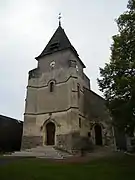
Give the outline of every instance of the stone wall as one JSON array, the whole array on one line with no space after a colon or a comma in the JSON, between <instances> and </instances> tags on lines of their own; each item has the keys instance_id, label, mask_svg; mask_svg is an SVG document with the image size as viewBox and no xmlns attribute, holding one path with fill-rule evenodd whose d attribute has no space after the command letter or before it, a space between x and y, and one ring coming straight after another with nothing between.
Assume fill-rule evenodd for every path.
<instances>
[{"instance_id":1,"label":"stone wall","mask_svg":"<svg viewBox=\"0 0 135 180\"><path fill-rule=\"evenodd\" d=\"M101 126L102 133L102 137L103 145L113 146L114 142L114 136L113 138L111 119L108 111L105 104L105 100L101 97L92 91L84 88L84 103L83 112L86 118L90 125L91 137L93 144L95 144L95 136L94 127L97 123L98 124Z\"/></svg>"},{"instance_id":2,"label":"stone wall","mask_svg":"<svg viewBox=\"0 0 135 180\"><path fill-rule=\"evenodd\" d=\"M77 83L79 83L82 91L83 87L90 88L90 82L88 77L84 74L83 70L83 66L80 62L80 61L69 48L66 50L60 51L53 54L48 55L38 60L38 68L34 69L29 72L29 78L28 82L27 93L25 109L25 113L44 113L62 110L69 108L71 106L76 106L78 105L77 96ZM54 92L52 93L49 92L49 83L53 80L55 83ZM76 67L70 67L69 62L71 60L76 62L76 63L78 67L78 71L77 72ZM55 67L51 70L50 63L55 60ZM75 88L73 87L75 84ZM55 103L56 101L57 105Z\"/></svg>"},{"instance_id":3,"label":"stone wall","mask_svg":"<svg viewBox=\"0 0 135 180\"><path fill-rule=\"evenodd\" d=\"M70 80L69 82L68 80L68 82L57 85L56 83L54 86L54 90L53 92L49 92L49 86L45 87L46 88L41 88L38 90L37 105L37 112L40 113L44 113L57 111L61 111L69 108L70 106L69 98L69 94L70 92L68 87L69 87ZM66 93L66 97L65 95Z\"/></svg>"},{"instance_id":4,"label":"stone wall","mask_svg":"<svg viewBox=\"0 0 135 180\"><path fill-rule=\"evenodd\" d=\"M23 136L26 137L22 140L22 144L26 144L21 146L25 147L28 146L27 148L29 148L33 147L33 144L31 142L33 139L35 145L35 141L33 137L42 137L42 145L46 145L47 138L46 133L46 127L47 123L51 122L55 124L55 146L57 143L57 136L60 135L67 136L65 135L70 133L70 132L79 130L78 115L78 109L76 108L71 108L66 111L49 113L37 115L25 115L24 127L23 132ZM25 143L23 142L24 140L25 142ZM28 142L27 140L28 138ZM69 136L68 137L69 139Z\"/></svg>"},{"instance_id":5,"label":"stone wall","mask_svg":"<svg viewBox=\"0 0 135 180\"><path fill-rule=\"evenodd\" d=\"M92 147L92 145L88 138L89 137L84 137L80 136L80 132L72 132L68 134L61 134L57 135L57 143L56 147L57 147L61 149L63 149L71 153L76 153L83 149L84 150L90 150Z\"/></svg>"},{"instance_id":6,"label":"stone wall","mask_svg":"<svg viewBox=\"0 0 135 180\"><path fill-rule=\"evenodd\" d=\"M105 104L105 100L100 96L94 92L88 89L84 88L84 102L83 111L86 117L90 118L88 119L93 119L94 121L94 119L98 120L99 119L101 121L105 121L110 123L110 117L107 109Z\"/></svg>"},{"instance_id":7,"label":"stone wall","mask_svg":"<svg viewBox=\"0 0 135 180\"><path fill-rule=\"evenodd\" d=\"M22 139L22 143L21 148L22 150L25 149L33 148L37 146L42 146L43 144L43 137L39 136L23 136Z\"/></svg>"},{"instance_id":8,"label":"stone wall","mask_svg":"<svg viewBox=\"0 0 135 180\"><path fill-rule=\"evenodd\" d=\"M80 76L82 76L83 72L83 66L79 58L74 54L72 50L68 49L64 49L66 50L59 51L45 56L41 58L38 62L38 66L41 70L43 72L50 72L50 63L53 61L55 61L55 69L59 69L63 68L65 69L69 69L70 61L73 60L71 61L76 61L76 63L79 69Z\"/></svg>"},{"instance_id":9,"label":"stone wall","mask_svg":"<svg viewBox=\"0 0 135 180\"><path fill-rule=\"evenodd\" d=\"M34 136L38 135L36 123L36 115L24 115L23 131L23 135L26 136Z\"/></svg>"}]
</instances>

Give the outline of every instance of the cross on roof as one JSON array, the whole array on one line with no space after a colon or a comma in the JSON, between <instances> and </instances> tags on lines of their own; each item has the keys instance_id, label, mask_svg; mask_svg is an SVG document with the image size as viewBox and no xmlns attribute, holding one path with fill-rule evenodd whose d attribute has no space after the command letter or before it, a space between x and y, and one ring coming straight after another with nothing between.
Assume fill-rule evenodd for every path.
<instances>
[{"instance_id":1,"label":"cross on roof","mask_svg":"<svg viewBox=\"0 0 135 180\"><path fill-rule=\"evenodd\" d=\"M58 16L59 22L59 26L61 26L61 20L62 16L61 18L61 13L59 13L59 18Z\"/></svg>"}]
</instances>

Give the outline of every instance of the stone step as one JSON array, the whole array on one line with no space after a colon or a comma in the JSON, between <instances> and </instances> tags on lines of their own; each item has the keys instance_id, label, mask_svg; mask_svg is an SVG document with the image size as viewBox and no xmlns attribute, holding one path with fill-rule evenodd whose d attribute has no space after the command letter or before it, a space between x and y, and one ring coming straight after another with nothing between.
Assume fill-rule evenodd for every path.
<instances>
[{"instance_id":1,"label":"stone step","mask_svg":"<svg viewBox=\"0 0 135 180\"><path fill-rule=\"evenodd\" d=\"M46 147L39 147L26 150L26 151L31 152L45 152L50 154L51 153L55 153L66 156L71 156L71 154L69 154L69 153L58 150L54 149L53 147L49 147L45 146Z\"/></svg>"},{"instance_id":2,"label":"stone step","mask_svg":"<svg viewBox=\"0 0 135 180\"><path fill-rule=\"evenodd\" d=\"M55 159L61 159L64 157L60 156L56 155L58 154L53 154L39 153L29 152L31 153L25 152L21 153L23 152L17 153L16 152L11 155L9 156L11 156L26 157L24 156L29 157L41 157Z\"/></svg>"},{"instance_id":3,"label":"stone step","mask_svg":"<svg viewBox=\"0 0 135 180\"><path fill-rule=\"evenodd\" d=\"M57 159L61 159L72 156L71 154L58 150L54 149L54 147L52 146L37 146L37 147L29 149L28 149L18 152L11 153L13 154L10 156L20 156L25 157L23 156L30 157L35 157L46 158Z\"/></svg>"},{"instance_id":4,"label":"stone step","mask_svg":"<svg viewBox=\"0 0 135 180\"><path fill-rule=\"evenodd\" d=\"M54 146L37 146L37 147L29 149L24 150L27 151L37 151L41 150L45 151L49 150L48 151L55 148L52 147Z\"/></svg>"}]
</instances>

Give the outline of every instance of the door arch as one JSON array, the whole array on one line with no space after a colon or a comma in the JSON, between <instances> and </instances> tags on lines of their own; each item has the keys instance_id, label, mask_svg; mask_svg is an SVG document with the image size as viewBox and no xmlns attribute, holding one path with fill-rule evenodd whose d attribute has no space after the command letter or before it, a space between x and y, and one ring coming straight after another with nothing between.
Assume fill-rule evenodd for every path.
<instances>
[{"instance_id":1,"label":"door arch","mask_svg":"<svg viewBox=\"0 0 135 180\"><path fill-rule=\"evenodd\" d=\"M54 145L55 143L55 124L52 122L50 122L46 124L46 145Z\"/></svg>"},{"instance_id":2,"label":"door arch","mask_svg":"<svg viewBox=\"0 0 135 180\"><path fill-rule=\"evenodd\" d=\"M97 123L94 127L95 133L95 144L98 145L102 146L102 129L100 125L98 124Z\"/></svg>"}]
</instances>

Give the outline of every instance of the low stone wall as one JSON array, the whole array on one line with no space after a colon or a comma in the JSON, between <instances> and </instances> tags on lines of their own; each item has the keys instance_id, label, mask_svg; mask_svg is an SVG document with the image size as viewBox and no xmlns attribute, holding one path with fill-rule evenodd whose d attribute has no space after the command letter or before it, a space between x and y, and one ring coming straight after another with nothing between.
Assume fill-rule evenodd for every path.
<instances>
[{"instance_id":1,"label":"low stone wall","mask_svg":"<svg viewBox=\"0 0 135 180\"><path fill-rule=\"evenodd\" d=\"M65 134L57 135L57 148L65 150L71 153L76 153L80 151L81 150L90 150L92 148L92 144L89 140L89 138L80 136L80 133L78 132L73 132L75 133Z\"/></svg>"},{"instance_id":2,"label":"low stone wall","mask_svg":"<svg viewBox=\"0 0 135 180\"><path fill-rule=\"evenodd\" d=\"M37 146L42 146L43 145L43 141L42 137L38 136L23 136L22 141L21 149L26 149L33 148Z\"/></svg>"},{"instance_id":3,"label":"low stone wall","mask_svg":"<svg viewBox=\"0 0 135 180\"><path fill-rule=\"evenodd\" d=\"M56 137L57 141L56 139L57 142L56 147L60 148L61 149L65 150L69 152L71 152L72 146L72 142L71 138L72 140L72 135L70 134L60 134L62 135L57 135Z\"/></svg>"}]
</instances>

